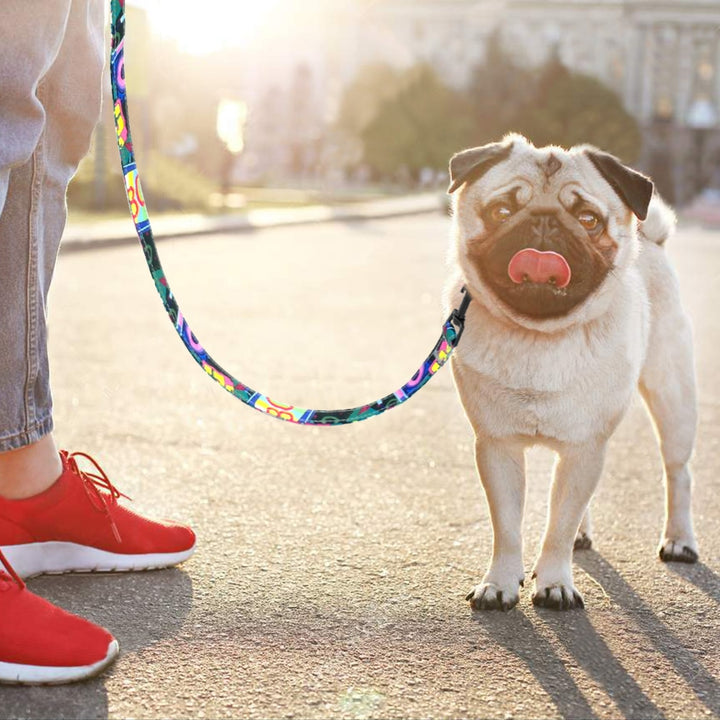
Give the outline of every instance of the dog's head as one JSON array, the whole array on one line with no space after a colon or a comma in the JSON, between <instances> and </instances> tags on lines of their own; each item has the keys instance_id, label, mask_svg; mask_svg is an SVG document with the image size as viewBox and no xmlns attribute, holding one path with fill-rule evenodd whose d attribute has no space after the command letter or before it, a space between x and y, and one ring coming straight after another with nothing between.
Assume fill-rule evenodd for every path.
<instances>
[{"instance_id":1,"label":"dog's head","mask_svg":"<svg viewBox=\"0 0 720 720\"><path fill-rule=\"evenodd\" d=\"M524 326L539 329L554 329L579 321L613 278L620 276L638 254L637 221L646 219L654 187L648 178L622 164L619 160L590 146L578 146L567 150L553 146L537 148L520 135L509 135L504 141L459 152L450 160L451 193L455 193L454 230L458 261L471 293L493 310Z\"/></svg>"}]
</instances>

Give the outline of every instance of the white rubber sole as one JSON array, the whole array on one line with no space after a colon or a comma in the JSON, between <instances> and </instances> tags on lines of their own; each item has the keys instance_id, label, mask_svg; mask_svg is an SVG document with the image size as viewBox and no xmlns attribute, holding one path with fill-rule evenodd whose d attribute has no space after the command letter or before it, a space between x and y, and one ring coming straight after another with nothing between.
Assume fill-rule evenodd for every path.
<instances>
[{"instance_id":1,"label":"white rubber sole","mask_svg":"<svg viewBox=\"0 0 720 720\"><path fill-rule=\"evenodd\" d=\"M62 667L54 667L27 665L4 662L0 661L0 683L9 684L38 685L53 685L69 683L93 677L103 671L118 656L119 648L117 640L112 640L109 645L107 655L97 663L86 666Z\"/></svg>"},{"instance_id":2,"label":"white rubber sole","mask_svg":"<svg viewBox=\"0 0 720 720\"><path fill-rule=\"evenodd\" d=\"M68 542L47 542L2 546L0 548L19 576L27 578L43 574L52 574L102 572L124 572L164 568L175 565L189 558L195 552L195 544L186 551L175 553L141 554L117 554L91 547Z\"/></svg>"}]
</instances>

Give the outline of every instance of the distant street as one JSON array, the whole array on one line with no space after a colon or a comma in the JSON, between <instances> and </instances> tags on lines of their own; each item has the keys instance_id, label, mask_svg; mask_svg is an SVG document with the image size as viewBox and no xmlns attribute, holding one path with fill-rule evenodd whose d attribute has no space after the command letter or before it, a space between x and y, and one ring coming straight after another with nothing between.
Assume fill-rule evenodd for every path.
<instances>
[{"instance_id":1,"label":"distant street","mask_svg":"<svg viewBox=\"0 0 720 720\"><path fill-rule=\"evenodd\" d=\"M0 688L0 718L638 718L702 718L720 715L720 233L687 226L669 244L695 330L700 392L700 429L694 465L696 526L702 562L694 566L664 565L655 557L663 516L662 470L651 426L638 400L614 439L603 480L594 503L596 550L577 555L575 574L588 609L562 614L533 608L529 575L518 609L473 617L463 596L483 573L492 546L488 513L474 467L472 435L455 395L450 370L445 368L416 398L384 415L347 428L311 429L280 423L247 408L211 382L186 353L162 308L136 245L61 254L49 311L57 437L63 446L92 453L139 512L189 522L201 538L197 555L178 569L130 575L46 577L28 582L32 590L109 628L121 642L121 657L107 675L83 684L56 688ZM170 240L160 243L163 264L183 311L205 348L239 379L280 402L320 408L348 407L373 400L399 387L413 374L439 335L449 220L438 213L395 219L338 222ZM529 573L543 530L552 455L532 450L526 509L526 568Z\"/></svg>"}]
</instances>

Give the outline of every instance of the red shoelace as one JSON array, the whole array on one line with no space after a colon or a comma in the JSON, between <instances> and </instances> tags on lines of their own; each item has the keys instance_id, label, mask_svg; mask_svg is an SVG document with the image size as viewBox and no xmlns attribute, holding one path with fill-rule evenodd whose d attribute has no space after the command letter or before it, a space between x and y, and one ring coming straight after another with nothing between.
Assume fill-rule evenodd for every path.
<instances>
[{"instance_id":1,"label":"red shoelace","mask_svg":"<svg viewBox=\"0 0 720 720\"><path fill-rule=\"evenodd\" d=\"M79 452L69 453L65 450L60 453L70 470L82 479L85 492L94 508L105 515L109 522L116 540L122 542L121 536L112 516L110 508L117 505L118 498L122 497L126 499L131 500L128 496L118 490L112 483L105 472L93 457L85 453ZM81 470L75 458L83 458L93 465L98 474Z\"/></svg>"},{"instance_id":2,"label":"red shoelace","mask_svg":"<svg viewBox=\"0 0 720 720\"><path fill-rule=\"evenodd\" d=\"M26 586L24 582L15 571L13 567L5 557L0 549L0 562L7 571L7 573L0 570L0 581L12 582L15 581L22 591Z\"/></svg>"}]
</instances>

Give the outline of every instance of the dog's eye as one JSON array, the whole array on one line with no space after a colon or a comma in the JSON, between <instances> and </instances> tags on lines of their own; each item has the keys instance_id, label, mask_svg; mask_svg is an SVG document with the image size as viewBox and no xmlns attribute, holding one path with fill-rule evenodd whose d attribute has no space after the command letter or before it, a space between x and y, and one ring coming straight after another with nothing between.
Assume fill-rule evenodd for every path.
<instances>
[{"instance_id":1,"label":"dog's eye","mask_svg":"<svg viewBox=\"0 0 720 720\"><path fill-rule=\"evenodd\" d=\"M591 231L596 230L600 224L600 220L598 216L594 213L590 211L581 211L577 216L577 218L580 223L586 230Z\"/></svg>"},{"instance_id":2,"label":"dog's eye","mask_svg":"<svg viewBox=\"0 0 720 720\"><path fill-rule=\"evenodd\" d=\"M493 223L499 224L504 222L512 216L513 212L511 207L504 203L498 203L490 207L488 215L490 219Z\"/></svg>"}]
</instances>

